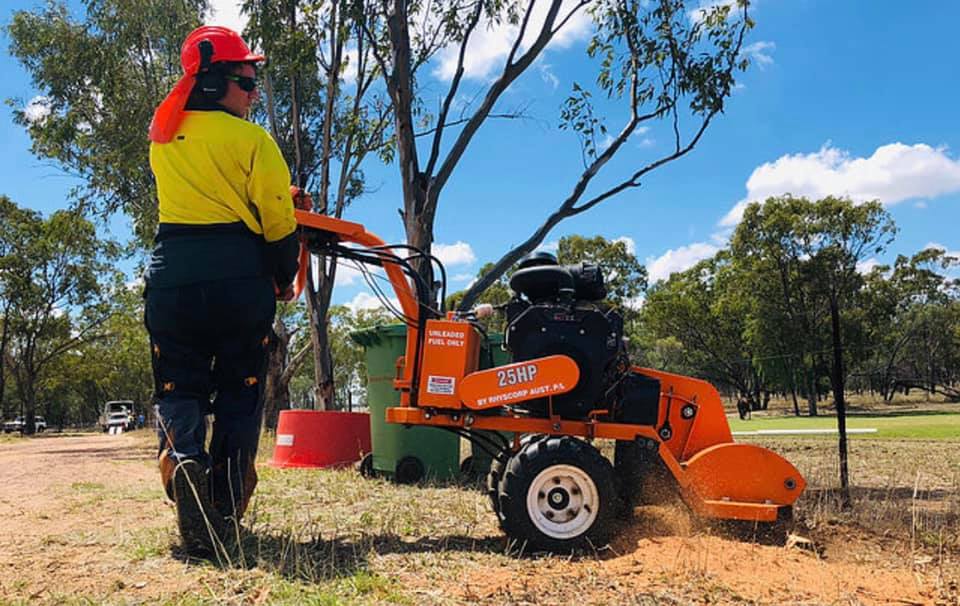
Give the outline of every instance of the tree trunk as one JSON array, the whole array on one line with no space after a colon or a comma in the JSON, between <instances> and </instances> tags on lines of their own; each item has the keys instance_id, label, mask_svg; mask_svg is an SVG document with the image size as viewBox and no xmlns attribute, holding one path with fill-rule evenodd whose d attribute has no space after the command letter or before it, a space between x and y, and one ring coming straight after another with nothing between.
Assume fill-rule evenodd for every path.
<instances>
[{"instance_id":1,"label":"tree trunk","mask_svg":"<svg viewBox=\"0 0 960 606\"><path fill-rule=\"evenodd\" d=\"M290 336L286 326L282 319L278 316L275 320L270 340L268 359L268 368L264 388L264 424L267 428L276 429L280 410L289 408L289 394L288 385L281 379L287 362Z\"/></svg>"},{"instance_id":2,"label":"tree trunk","mask_svg":"<svg viewBox=\"0 0 960 606\"><path fill-rule=\"evenodd\" d=\"M34 434L35 428L34 424L36 411L36 376L28 371L22 385L18 380L18 390L21 401L21 413L24 423L21 429L22 433L26 435Z\"/></svg>"},{"instance_id":3,"label":"tree trunk","mask_svg":"<svg viewBox=\"0 0 960 606\"><path fill-rule=\"evenodd\" d=\"M818 391L817 386L815 364L812 364L808 376L808 390L807 394L808 404L808 414L812 417L818 416L817 399Z\"/></svg>"},{"instance_id":4,"label":"tree trunk","mask_svg":"<svg viewBox=\"0 0 960 606\"><path fill-rule=\"evenodd\" d=\"M846 426L846 412L844 390L843 359L843 351L839 304L835 293L830 296L830 308L832 331L833 357L831 380L838 423L841 502L841 509L849 509L852 503L850 494L848 468L848 456Z\"/></svg>"},{"instance_id":5,"label":"tree trunk","mask_svg":"<svg viewBox=\"0 0 960 606\"><path fill-rule=\"evenodd\" d=\"M333 365L327 322L333 280L327 275L326 259L318 259L319 269L318 274L320 283L315 286L313 281L312 272L308 277L307 294L315 377L314 393L315 397L315 408L319 410L332 410L336 409L334 384Z\"/></svg>"},{"instance_id":6,"label":"tree trunk","mask_svg":"<svg viewBox=\"0 0 960 606\"><path fill-rule=\"evenodd\" d=\"M9 338L8 329L8 324L9 306L5 306L3 311L2 326L2 332L0 332L0 413L2 413L4 419L7 418L6 403L5 399L6 375L5 368L6 352Z\"/></svg>"},{"instance_id":7,"label":"tree trunk","mask_svg":"<svg viewBox=\"0 0 960 606\"><path fill-rule=\"evenodd\" d=\"M790 379L790 391L794 408L795 416L800 417L800 411L799 404L797 396L797 390L795 370L791 365L788 372Z\"/></svg>"}]
</instances>

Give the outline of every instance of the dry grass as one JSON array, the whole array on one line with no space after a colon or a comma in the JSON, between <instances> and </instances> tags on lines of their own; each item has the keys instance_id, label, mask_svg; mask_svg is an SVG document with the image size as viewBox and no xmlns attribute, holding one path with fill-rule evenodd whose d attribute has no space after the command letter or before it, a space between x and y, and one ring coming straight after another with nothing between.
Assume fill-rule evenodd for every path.
<instances>
[{"instance_id":1,"label":"dry grass","mask_svg":"<svg viewBox=\"0 0 960 606\"><path fill-rule=\"evenodd\" d=\"M164 502L155 473L151 435L137 431L138 454L117 462L142 478L119 489L99 477L72 477L60 490L69 503L61 511L80 520L110 506L124 512L153 512L121 531L109 528L75 531L36 546L37 552L62 550L81 558L109 557L125 572L105 586L67 582L29 584L0 578L0 604L39 601L50 603L279 604L632 604L783 603L782 594L763 594L732 585L713 561L718 552L738 549L736 544L701 537L683 512L667 512L673 521L638 516L611 548L574 556L532 556L509 544L497 527L485 495L471 486L435 483L419 487L397 486L382 480L365 480L352 470L276 470L265 465L273 450L269 435L261 445L260 481L239 550L221 564L186 560L180 552L171 508ZM843 511L838 502L835 440L788 438L760 442L794 462L808 479L808 490L797 505L798 532L813 539L818 555L793 555L783 549L766 552L766 565L783 557L792 574L807 565L818 575L825 565L847 564L879 569L905 569L932 580L931 602L956 605L960 549L960 442L853 440L850 447L854 507ZM666 572L630 560L641 555L666 563ZM796 586L795 603L823 604ZM872 603L861 595L845 595L834 603ZM741 555L752 556L759 548L740 546Z\"/></svg>"},{"instance_id":2,"label":"dry grass","mask_svg":"<svg viewBox=\"0 0 960 606\"><path fill-rule=\"evenodd\" d=\"M839 467L836 440L801 438L784 438L757 442L782 454L804 473L809 486L795 508L796 517L807 527L814 530L838 524L854 525L867 532L908 542L912 549L934 548L960 551L960 442L903 440L874 440L854 439L849 442L849 468L853 508L843 510L839 493Z\"/></svg>"}]
</instances>

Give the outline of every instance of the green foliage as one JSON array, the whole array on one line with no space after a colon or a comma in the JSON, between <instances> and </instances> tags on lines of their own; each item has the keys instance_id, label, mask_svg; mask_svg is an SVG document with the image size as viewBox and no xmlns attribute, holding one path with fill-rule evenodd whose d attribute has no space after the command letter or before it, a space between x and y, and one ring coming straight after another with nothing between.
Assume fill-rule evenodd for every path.
<instances>
[{"instance_id":1,"label":"green foliage","mask_svg":"<svg viewBox=\"0 0 960 606\"><path fill-rule=\"evenodd\" d=\"M146 413L152 404L153 380L151 365L149 339L143 324L143 303L142 286L117 284L110 291L110 314L99 327L97 338L89 340L63 356L55 372L45 383L50 394L58 394L50 404L61 408L53 418L85 425L93 424L102 409L103 403L110 400L134 400L135 411Z\"/></svg>"},{"instance_id":2,"label":"green foliage","mask_svg":"<svg viewBox=\"0 0 960 606\"><path fill-rule=\"evenodd\" d=\"M158 218L154 180L148 169L148 143L146 131L154 110L180 76L179 49L186 34L200 23L200 15L207 9L207 0L85 0L82 20L72 16L65 3L53 1L34 11L16 11L7 30L11 41L10 52L26 70L42 95L30 110L24 100L7 99L14 108L15 121L27 129L35 155L54 161L60 168L84 182L72 193L76 203L104 217L120 209L132 218L138 238L145 244L153 235Z\"/></svg>"},{"instance_id":3,"label":"green foliage","mask_svg":"<svg viewBox=\"0 0 960 606\"><path fill-rule=\"evenodd\" d=\"M558 261L562 264L573 264L581 262L588 262L600 266L604 273L608 302L623 307L629 307L647 288L647 270L628 248L627 242L623 240L610 241L600 236L589 238L577 234L560 238L557 254Z\"/></svg>"},{"instance_id":4,"label":"green foliage","mask_svg":"<svg viewBox=\"0 0 960 606\"><path fill-rule=\"evenodd\" d=\"M58 211L45 219L36 212L20 208L6 197L0 197L0 236L5 241L0 246L9 252L0 259L0 289L4 303L4 367L16 384L18 399L30 424L39 396L43 396L54 369L68 355L102 335L102 324L111 315L110 288L119 278L111 267L119 252L117 244L100 239L93 224L75 211Z\"/></svg>"},{"instance_id":5,"label":"green foliage","mask_svg":"<svg viewBox=\"0 0 960 606\"><path fill-rule=\"evenodd\" d=\"M942 249L928 248L910 257L898 256L893 267L877 266L867 276L861 299L861 307L865 328L864 341L871 345L863 350L864 366L857 383L878 389L885 399L891 399L897 388L917 387L932 393L942 392L956 398L958 390L952 388L960 376L960 281L946 277L949 272L960 265L960 259L951 257Z\"/></svg>"},{"instance_id":6,"label":"green foliage","mask_svg":"<svg viewBox=\"0 0 960 606\"><path fill-rule=\"evenodd\" d=\"M560 129L573 131L580 142L584 170L571 184L571 189L526 240L505 253L487 274L480 277L465 293L459 306L470 307L478 295L524 256L534 250L560 221L584 212L609 199L640 185L642 177L687 154L696 146L714 118L722 112L734 86L736 74L748 66L741 53L744 37L753 25L747 14L747 1L719 2L703 7L703 3L684 0L599 0L575 5L574 12L583 5L594 21L593 36L586 49L588 56L598 62L595 86L576 81L560 110ZM654 157L644 159L594 192L593 179L610 165L610 160L624 149L629 138L651 127L646 125L658 124L671 141L660 147ZM411 204L421 182L435 187L431 175L404 174L411 187L404 188L408 239L431 240L433 234L423 235L426 226L432 225L432 205ZM512 52L502 77L493 84L484 101L487 112L500 93L528 64L521 59L514 63ZM556 29L547 18L547 32L538 39L545 43L567 21L565 15ZM474 131L486 116L479 111L470 121ZM542 47L531 45L524 58L534 59ZM614 115L622 121L617 129L606 125ZM439 194L429 190L426 199L435 205ZM554 1L550 7L556 11L562 4ZM468 127L460 138L473 133ZM465 147L453 147L460 154Z\"/></svg>"},{"instance_id":7,"label":"green foliage","mask_svg":"<svg viewBox=\"0 0 960 606\"><path fill-rule=\"evenodd\" d=\"M897 231L888 213L876 202L860 204L831 196L815 202L787 195L748 206L727 250L654 286L647 295L640 322L631 336L641 344L643 363L705 377L746 398L753 407L762 407L770 392L806 397L810 413L817 414L817 403L828 387L876 390L888 400L896 389L917 388L959 399L957 367L960 362L960 287L948 274L959 263L942 250L926 249L910 258L899 256L893 267L879 266L866 274L860 264L885 250Z\"/></svg>"},{"instance_id":8,"label":"green foliage","mask_svg":"<svg viewBox=\"0 0 960 606\"><path fill-rule=\"evenodd\" d=\"M668 280L659 282L649 291L641 313L642 332L637 340L657 354L646 362L674 372L693 371L697 375L722 385L730 386L744 394L755 394L760 387L757 369L751 364L752 350L746 338L746 305L738 290L737 275L728 253L722 253L713 258L703 261L686 271L673 274Z\"/></svg>"},{"instance_id":9,"label":"green foliage","mask_svg":"<svg viewBox=\"0 0 960 606\"><path fill-rule=\"evenodd\" d=\"M734 71L747 69L747 60L738 54L745 30L753 27L746 15L746 2L716 3L706 8L695 8L684 0L601 0L590 4L588 10L596 24L596 32L587 47L587 56L599 62L596 80L598 91L608 99L628 98L634 116L646 119L673 117L675 128L682 106L693 116L703 117L722 112L735 83ZM560 117L560 128L575 131L581 139L585 159L595 160L610 144L601 140L608 132L604 122L597 114L590 91L575 82L571 94L564 103ZM743 13L740 19L734 17L739 12Z\"/></svg>"},{"instance_id":10,"label":"green foliage","mask_svg":"<svg viewBox=\"0 0 960 606\"><path fill-rule=\"evenodd\" d=\"M393 317L382 308L353 310L345 305L331 307L329 314L329 330L334 373L335 400L345 408L348 401L354 406L364 405L366 396L366 368L363 348L350 338L351 333L368 328L393 322ZM311 401L314 382L314 369L308 365L301 367L291 382L290 388L293 401L303 403ZM309 343L309 335L304 333L299 341L301 345L292 347L292 351Z\"/></svg>"}]
</instances>

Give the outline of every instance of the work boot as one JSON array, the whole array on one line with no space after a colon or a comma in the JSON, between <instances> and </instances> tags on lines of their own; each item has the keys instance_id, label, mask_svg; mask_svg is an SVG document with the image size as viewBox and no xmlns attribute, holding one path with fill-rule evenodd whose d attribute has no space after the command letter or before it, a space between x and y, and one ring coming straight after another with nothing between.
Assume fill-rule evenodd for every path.
<instances>
[{"instance_id":1,"label":"work boot","mask_svg":"<svg viewBox=\"0 0 960 606\"><path fill-rule=\"evenodd\" d=\"M224 541L229 541L230 534L227 523L212 505L210 498L209 480L207 471L201 463L193 460L187 460L178 464L174 471L173 490L177 513L178 526L184 550L189 556L204 557L216 556L219 550L224 548Z\"/></svg>"}]
</instances>

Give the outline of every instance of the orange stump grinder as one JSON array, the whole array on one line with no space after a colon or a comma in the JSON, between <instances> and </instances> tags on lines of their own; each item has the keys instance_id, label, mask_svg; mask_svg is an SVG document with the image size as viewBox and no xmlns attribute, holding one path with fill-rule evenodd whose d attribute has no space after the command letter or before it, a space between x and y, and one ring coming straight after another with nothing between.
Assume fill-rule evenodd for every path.
<instances>
[{"instance_id":1,"label":"orange stump grinder","mask_svg":"<svg viewBox=\"0 0 960 606\"><path fill-rule=\"evenodd\" d=\"M794 466L774 452L754 445L734 443L717 390L706 381L630 365L625 348L621 315L599 304L605 295L602 273L589 263L563 267L547 254L527 258L509 280L515 295L503 308L507 322L505 343L515 362L478 371L481 341L486 336L476 318L492 311L487 305L468 312L437 312L427 304L427 287L408 262L415 257L431 257L406 245L387 245L360 225L298 209L297 218L302 230L301 273L297 282L302 286L309 252L382 267L398 298L400 309L393 310L408 325L405 355L398 360L394 387L401 392L401 406L386 409L387 422L449 429L475 442L495 456L486 482L496 515L505 534L532 549L562 551L583 545L603 545L610 536L621 504L633 500L639 485L655 475L675 485L685 503L701 517L771 523L789 518L792 505L805 488L805 480ZM613 465L590 443L596 438L616 440ZM515 434L513 442L501 437L505 431Z\"/></svg>"}]
</instances>

